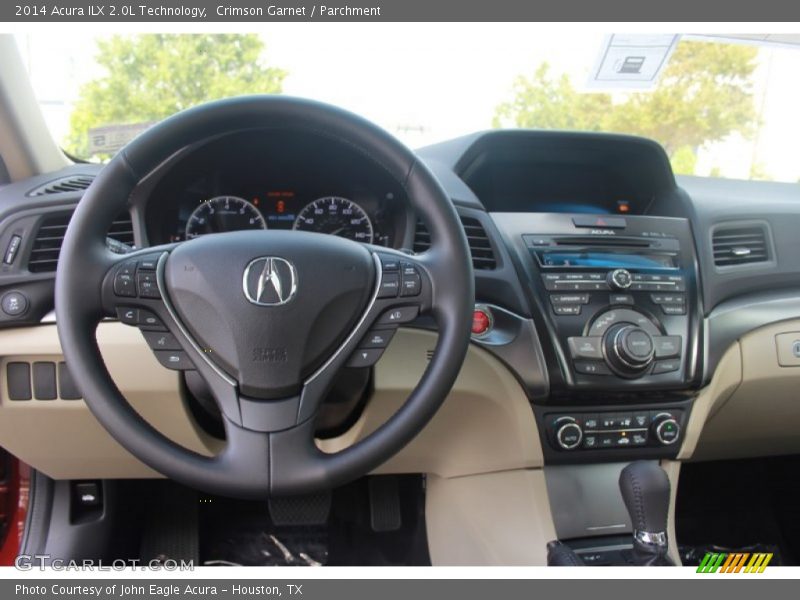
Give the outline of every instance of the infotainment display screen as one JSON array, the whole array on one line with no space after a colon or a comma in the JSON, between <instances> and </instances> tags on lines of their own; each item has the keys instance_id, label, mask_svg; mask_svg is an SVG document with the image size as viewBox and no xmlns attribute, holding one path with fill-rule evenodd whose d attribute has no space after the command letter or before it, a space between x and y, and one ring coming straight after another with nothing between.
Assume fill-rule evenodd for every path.
<instances>
[{"instance_id":1,"label":"infotainment display screen","mask_svg":"<svg viewBox=\"0 0 800 600\"><path fill-rule=\"evenodd\" d=\"M556 252L537 252L538 257L543 266L550 267L568 267L598 268L657 269L678 269L673 256L664 254L635 254L591 251L587 252Z\"/></svg>"}]
</instances>

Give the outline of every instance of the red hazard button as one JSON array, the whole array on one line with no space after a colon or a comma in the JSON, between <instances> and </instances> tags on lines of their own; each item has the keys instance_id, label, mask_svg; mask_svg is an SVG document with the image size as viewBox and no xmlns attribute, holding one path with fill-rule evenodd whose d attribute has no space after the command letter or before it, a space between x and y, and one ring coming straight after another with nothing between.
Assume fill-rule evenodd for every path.
<instances>
[{"instance_id":1,"label":"red hazard button","mask_svg":"<svg viewBox=\"0 0 800 600\"><path fill-rule=\"evenodd\" d=\"M475 309L473 315L472 328L471 330L473 335L484 335L491 329L492 323L492 319L490 313L484 309Z\"/></svg>"}]
</instances>

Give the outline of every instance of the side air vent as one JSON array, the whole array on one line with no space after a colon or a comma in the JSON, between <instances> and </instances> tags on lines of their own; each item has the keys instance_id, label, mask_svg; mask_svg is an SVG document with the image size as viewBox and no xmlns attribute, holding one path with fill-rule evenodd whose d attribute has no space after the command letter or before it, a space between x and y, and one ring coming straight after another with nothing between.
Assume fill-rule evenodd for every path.
<instances>
[{"instance_id":1,"label":"side air vent","mask_svg":"<svg viewBox=\"0 0 800 600\"><path fill-rule=\"evenodd\" d=\"M28 196L39 196L53 194L82 191L88 188L95 178L91 175L76 175L74 176L61 178L43 185L29 192Z\"/></svg>"},{"instance_id":2,"label":"side air vent","mask_svg":"<svg viewBox=\"0 0 800 600\"><path fill-rule=\"evenodd\" d=\"M72 214L60 214L62 215L46 217L42 220L33 243L28 263L28 270L35 273L46 272L52 272L56 270L58 257L69 222Z\"/></svg>"},{"instance_id":3,"label":"side air vent","mask_svg":"<svg viewBox=\"0 0 800 600\"><path fill-rule=\"evenodd\" d=\"M67 228L72 215L71 213L61 214L45 217L41 222L34 239L28 262L28 270L35 273L55 272L58 258ZM134 243L132 222L129 214L125 211L112 223L107 236L124 244L130 245Z\"/></svg>"},{"instance_id":4,"label":"side air vent","mask_svg":"<svg viewBox=\"0 0 800 600\"><path fill-rule=\"evenodd\" d=\"M496 258L486 231L478 220L472 217L460 216L461 222L468 240L474 269L487 270L495 269L497 265ZM417 253L423 252L429 248L431 244L430 235L423 221L418 221L416 226L413 249Z\"/></svg>"},{"instance_id":5,"label":"side air vent","mask_svg":"<svg viewBox=\"0 0 800 600\"><path fill-rule=\"evenodd\" d=\"M766 226L761 224L747 225L723 226L715 229L712 236L712 243L714 258L714 262L717 267L725 267L770 261L770 254Z\"/></svg>"}]
</instances>

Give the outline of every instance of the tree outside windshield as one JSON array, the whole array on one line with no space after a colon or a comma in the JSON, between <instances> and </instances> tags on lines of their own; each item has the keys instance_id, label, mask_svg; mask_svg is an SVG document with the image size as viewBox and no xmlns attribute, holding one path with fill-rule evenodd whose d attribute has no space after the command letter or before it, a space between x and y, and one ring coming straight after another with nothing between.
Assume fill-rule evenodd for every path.
<instances>
[{"instance_id":1,"label":"tree outside windshield","mask_svg":"<svg viewBox=\"0 0 800 600\"><path fill-rule=\"evenodd\" d=\"M381 33L347 25L288 34L285 27L258 34L156 34L99 36L59 49L59 41L38 36L20 36L18 40L45 115L58 142L73 156L104 161L111 154L96 143L106 131L131 134L180 110L212 99L255 93L300 95L338 104L374 120L413 147L492 127L516 127L629 133L654 138L664 146L677 174L800 182L800 161L792 160L792 148L800 130L794 107L800 104L800 91L792 82L800 64L800 50L685 38L680 39L654 90L633 92L617 90L597 91L586 88L586 76L600 48L603 36L582 36L580 42L550 36L519 37L520 26L483 26L480 49L465 35L452 36L448 50L416 43L410 48L389 42L397 24L380 24ZM477 29L467 24L453 27L461 35Z\"/></svg>"}]
</instances>

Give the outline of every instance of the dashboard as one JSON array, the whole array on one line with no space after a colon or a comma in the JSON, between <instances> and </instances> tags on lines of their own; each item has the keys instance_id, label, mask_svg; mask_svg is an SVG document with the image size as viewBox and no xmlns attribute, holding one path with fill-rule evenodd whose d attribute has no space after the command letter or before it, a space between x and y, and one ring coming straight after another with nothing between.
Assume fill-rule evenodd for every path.
<instances>
[{"instance_id":1,"label":"dashboard","mask_svg":"<svg viewBox=\"0 0 800 600\"><path fill-rule=\"evenodd\" d=\"M727 457L797 449L796 367L800 358L791 345L799 339L800 197L797 185L674 177L664 150L654 142L625 136L561 132L493 131L453 139L416 152L440 180L461 218L473 255L478 330L472 343L499 360L520 385L535 417L545 461L550 464L621 461L637 458ZM370 157L336 140L313 133L251 129L183 149L143 180L130 198L131 214L118 225L127 243L142 247L178 242L216 232L253 229L314 231L393 248L421 249L431 242L419 228L403 187ZM62 171L0 187L0 246L5 252L0 271L0 294L8 301L0 320L7 333L41 324L53 307L53 285L57 243L82 192L58 190L53 182L91 180L103 166L75 165ZM342 399L369 385L369 374L348 374L359 381L349 381ZM708 406L708 389L734 394L723 405ZM435 324L418 318L409 328L433 330ZM771 410L751 411L753 398L768 404ZM738 360L766 361L757 368L733 362ZM753 254L731 251L751 243ZM730 376L731 384L719 384L720 373Z\"/></svg>"},{"instance_id":2,"label":"dashboard","mask_svg":"<svg viewBox=\"0 0 800 600\"><path fill-rule=\"evenodd\" d=\"M190 149L171 164L163 166L163 174L156 173L146 189L139 192L147 238L150 244L177 242L211 233L251 229L301 230L336 235L360 242L398 248L403 242L411 220L406 197L401 187L370 159L330 139L278 132L260 131L227 136Z\"/></svg>"}]
</instances>

